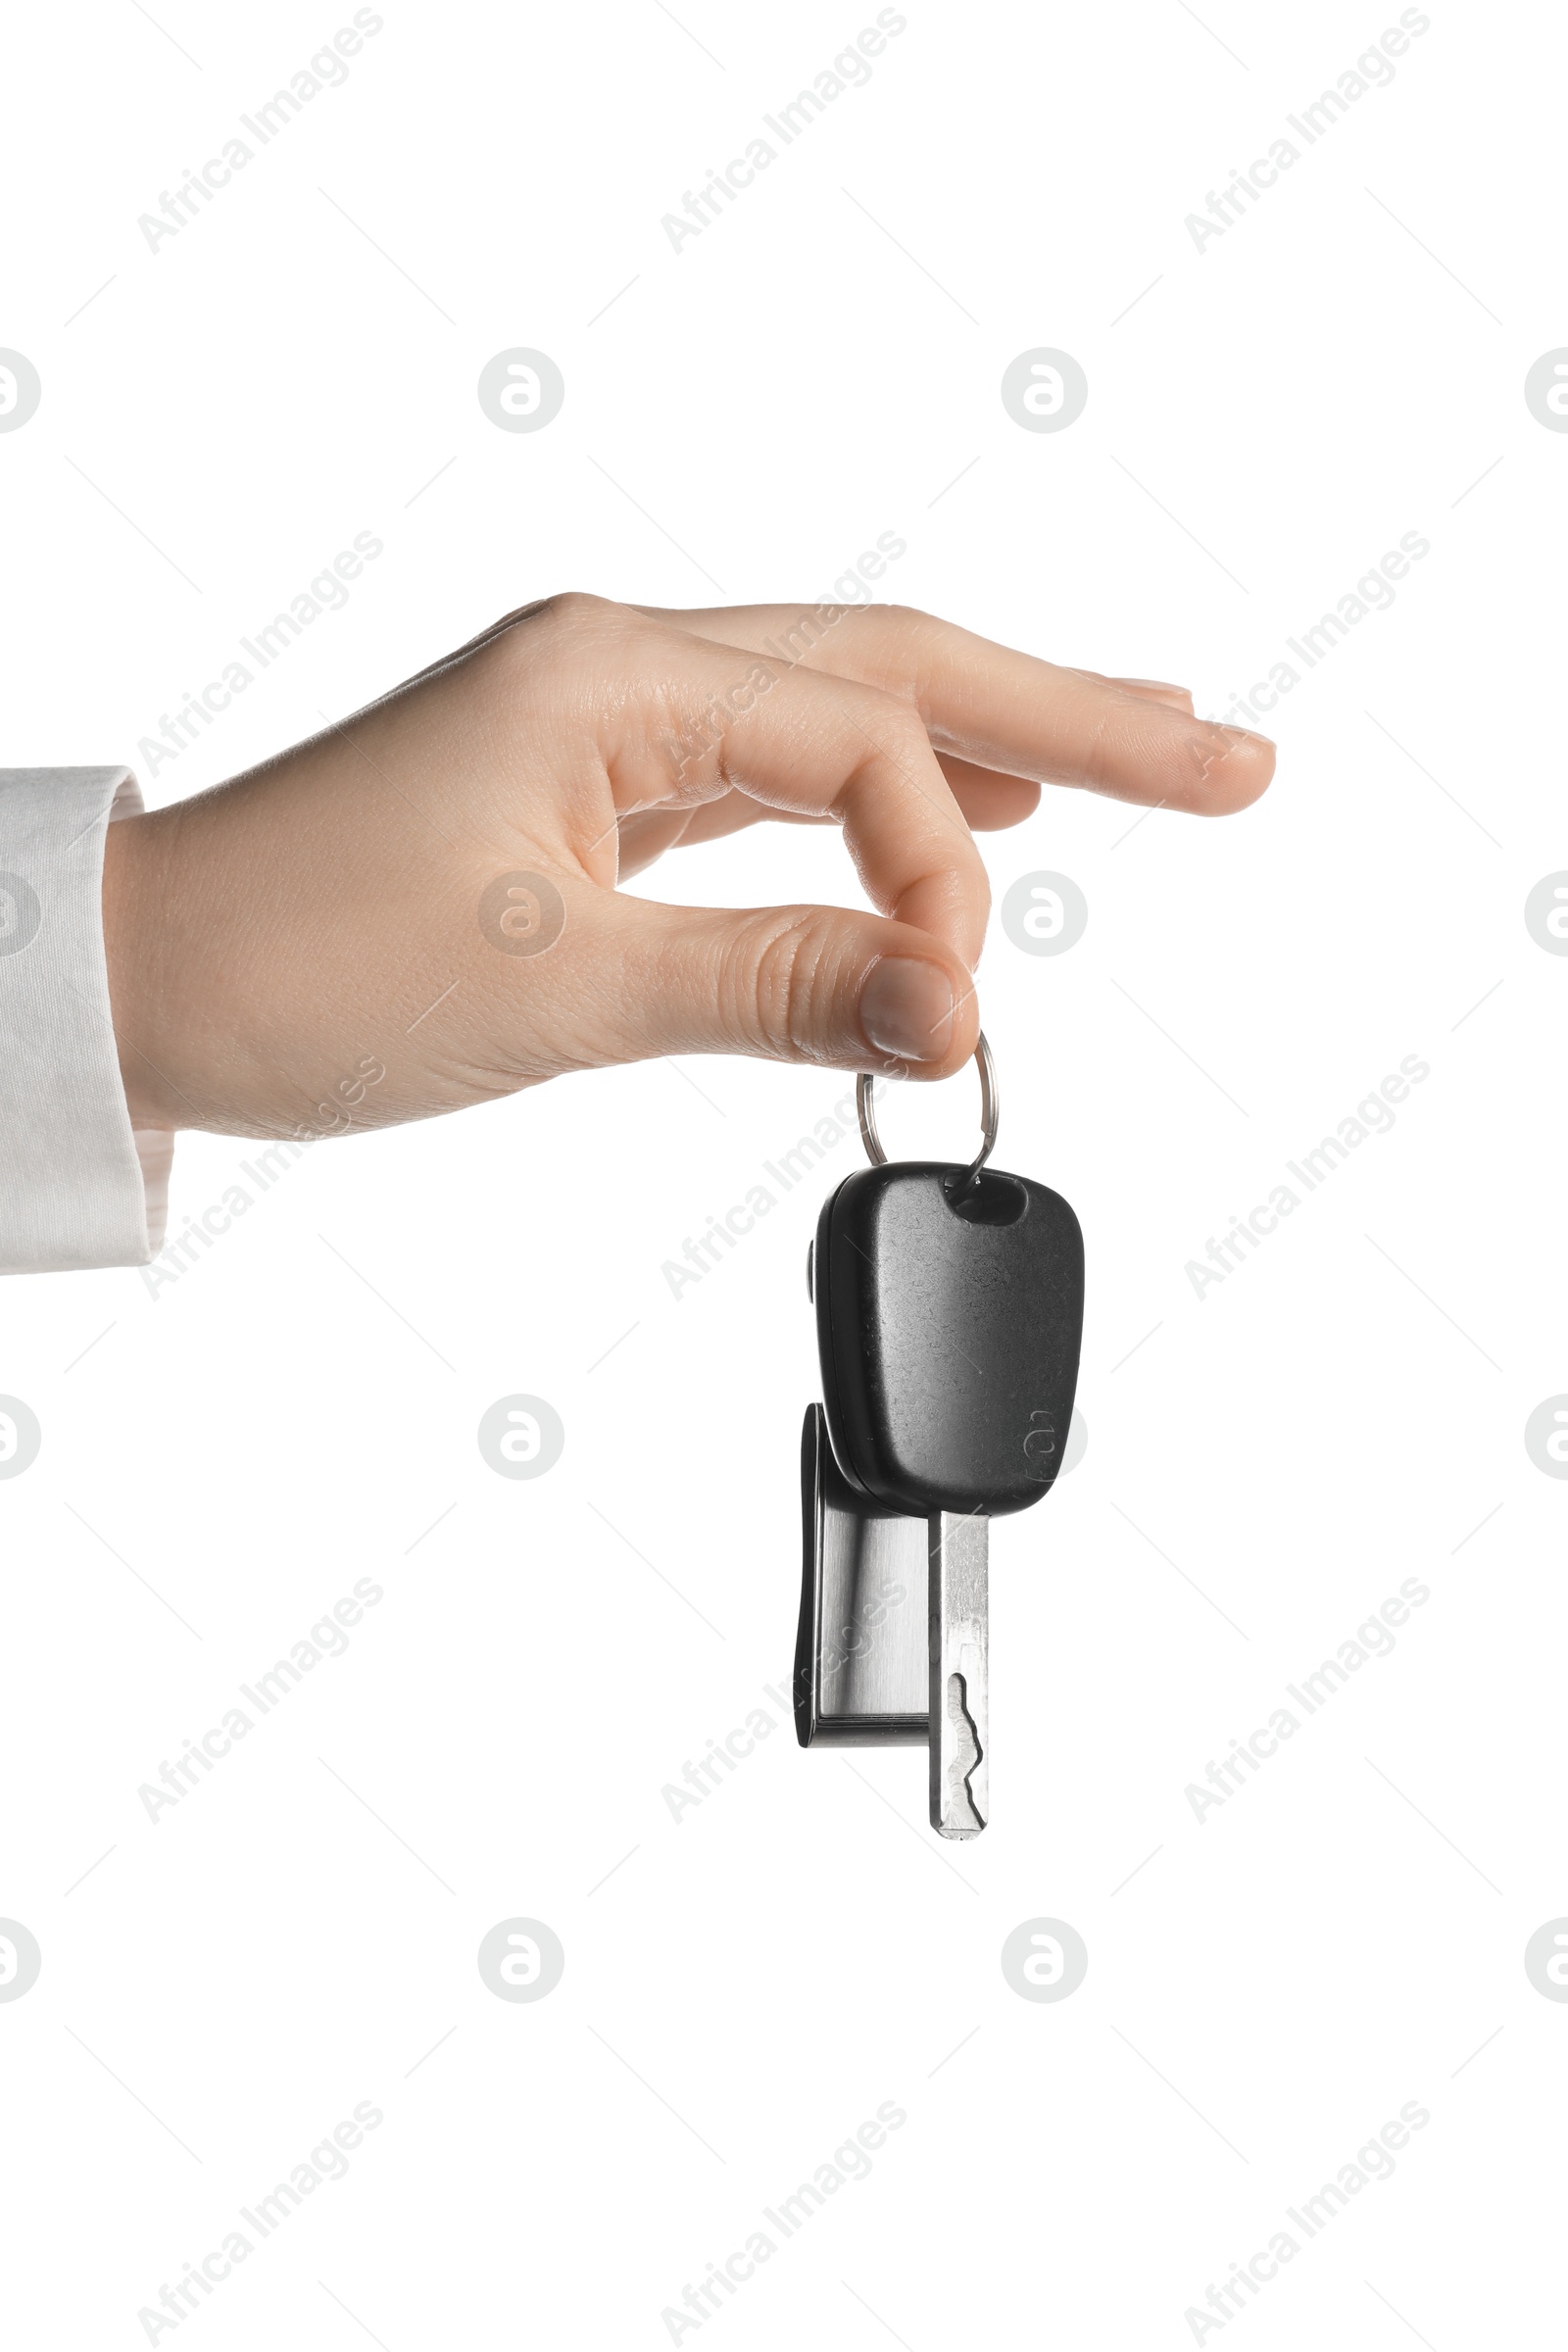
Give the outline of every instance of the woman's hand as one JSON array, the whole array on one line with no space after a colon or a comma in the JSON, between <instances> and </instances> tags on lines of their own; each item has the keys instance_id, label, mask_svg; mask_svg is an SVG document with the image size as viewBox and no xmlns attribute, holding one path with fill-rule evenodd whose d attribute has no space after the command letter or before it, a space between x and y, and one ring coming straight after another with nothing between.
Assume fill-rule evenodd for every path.
<instances>
[{"instance_id":1,"label":"woman's hand","mask_svg":"<svg viewBox=\"0 0 1568 2352\"><path fill-rule=\"evenodd\" d=\"M1059 668L906 608L786 606L662 612L569 594L523 610L330 731L198 798L111 826L105 856L105 915L112 1004L133 1125L272 1136L433 1115L581 1068L668 1054L728 1053L937 1078L955 1071L973 1050L979 1021L972 981L990 906L987 877L970 833L1015 824L1035 808L1043 781L1208 815L1245 808L1267 787L1274 754L1264 738L1196 719L1183 689ZM677 844L709 840L764 818L838 826L875 914L817 906L698 910L621 894L615 884Z\"/></svg>"}]
</instances>

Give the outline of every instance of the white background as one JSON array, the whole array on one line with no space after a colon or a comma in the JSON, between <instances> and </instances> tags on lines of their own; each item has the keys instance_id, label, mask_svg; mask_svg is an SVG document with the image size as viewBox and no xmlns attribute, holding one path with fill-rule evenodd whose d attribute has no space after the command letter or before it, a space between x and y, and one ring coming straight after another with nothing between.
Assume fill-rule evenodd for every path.
<instances>
[{"instance_id":1,"label":"white background","mask_svg":"<svg viewBox=\"0 0 1568 2352\"><path fill-rule=\"evenodd\" d=\"M41 371L39 414L0 445L8 761L135 761L154 802L196 790L342 714L517 603L567 586L662 605L820 595L882 531L908 541L887 592L1062 662L1186 681L1217 715L1407 532L1431 553L1279 706L1279 781L1254 810L1218 826L1062 794L984 849L997 890L1043 868L1078 881L1090 927L1064 957L1026 956L994 925L981 998L1004 1087L1000 1159L1062 1190L1086 1228L1085 1461L993 1543L993 1826L975 1846L931 1838L917 1753L803 1754L763 1685L787 1680L798 1595L798 1423L816 1381L802 1264L818 1204L856 1142L677 1301L660 1268L842 1096L848 1081L727 1060L579 1076L480 1113L317 1149L156 1296L133 1269L7 1285L0 1382L41 1418L39 1460L0 1492L4 1912L39 1938L40 1981L0 2015L9 2336L33 2348L143 2343L138 2315L363 2100L385 2116L352 2160L162 2341L224 2347L669 2342L661 2315L887 2100L907 2113L874 2160L692 2335L739 2345L1189 2344L1185 2315L1410 2100L1431 2114L1397 2160L1215 2334L1271 2347L1534 2342L1558 2307L1564 2011L1526 1981L1525 1939L1562 1911L1563 1487L1525 1454L1527 1413L1568 1385L1560 1233L1563 960L1527 935L1526 891L1568 860L1557 709L1565 439L1527 412L1525 370L1567 337L1560 232L1562 22L1542 9L1433 6L1429 30L1243 220L1199 252L1184 221L1398 19L1393 6L911 7L873 71L678 255L660 224L876 15L811 0L781 14L705 0L545 10L392 1L350 71L156 254L136 224L350 18L321 0L253 10L98 3L11 28L1 337ZM362 530L385 555L195 746L150 777L139 742ZM363 1576L384 1592L351 1639L156 1825L136 1794ZM1199 1298L1183 1269L1409 1054L1431 1076L1240 1270ZM1255 1778L1200 1823L1185 1792L1408 1577L1431 1598ZM834 840L782 827L677 857L636 887L695 903L853 897ZM536 1483L496 1478L474 1444L480 1412L514 1391L557 1406L566 1450ZM520 1913L560 1934L566 1974L545 2002L497 2001L474 1966L482 1933ZM546 431L500 433L474 398L483 363L514 344L554 356L567 398ZM1020 431L998 397L1006 363L1043 344L1081 361L1090 404L1065 433ZM1059 2005L1019 2000L998 1965L1007 1932L1049 1914L1085 1936L1088 1981ZM677 1824L661 1788L760 1703L777 1731ZM969 1148L969 1079L883 1114L896 1150ZM187 1136L175 1152L174 1228L236 1183L246 1145Z\"/></svg>"}]
</instances>

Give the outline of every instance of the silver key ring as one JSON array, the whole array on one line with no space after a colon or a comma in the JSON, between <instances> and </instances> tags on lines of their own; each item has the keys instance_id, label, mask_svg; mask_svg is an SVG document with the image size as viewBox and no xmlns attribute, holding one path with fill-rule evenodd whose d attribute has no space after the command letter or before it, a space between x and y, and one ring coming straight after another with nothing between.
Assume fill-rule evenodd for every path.
<instances>
[{"instance_id":1,"label":"silver key ring","mask_svg":"<svg viewBox=\"0 0 1568 2352\"><path fill-rule=\"evenodd\" d=\"M959 1191L966 1191L977 1179L996 1144L1000 1109L999 1093L994 1060L983 1031L978 1037L974 1057L980 1067L982 1142L978 1156L969 1164ZM862 1072L857 1079L857 1105L860 1132L870 1163L875 1166L887 1164L887 1156L877 1132L871 1097L872 1076Z\"/></svg>"}]
</instances>

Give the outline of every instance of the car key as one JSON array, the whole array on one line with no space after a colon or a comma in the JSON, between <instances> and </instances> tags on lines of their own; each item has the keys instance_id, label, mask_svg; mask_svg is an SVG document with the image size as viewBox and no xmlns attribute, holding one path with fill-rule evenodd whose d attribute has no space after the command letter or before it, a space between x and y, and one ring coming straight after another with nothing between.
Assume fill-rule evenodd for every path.
<instances>
[{"instance_id":1,"label":"car key","mask_svg":"<svg viewBox=\"0 0 1568 2352\"><path fill-rule=\"evenodd\" d=\"M988 1520L1041 1500L1058 1471L1070 1422L1083 1316L1083 1241L1071 1207L1044 1185L986 1167L998 1125L995 1069L984 1038L979 1047L985 1140L973 1163L887 1162L876 1134L867 1077L858 1087L861 1129L873 1165L847 1178L824 1205L810 1258L825 1403L808 1411L802 1475L807 1518L801 1629L797 1654L798 1734L803 1743L853 1739L864 1744L927 1737L932 1826L947 1837L976 1836L988 1819ZM923 1691L915 1690L907 1623L897 1624L878 1595L903 1585L923 1590L929 1628Z\"/></svg>"}]
</instances>

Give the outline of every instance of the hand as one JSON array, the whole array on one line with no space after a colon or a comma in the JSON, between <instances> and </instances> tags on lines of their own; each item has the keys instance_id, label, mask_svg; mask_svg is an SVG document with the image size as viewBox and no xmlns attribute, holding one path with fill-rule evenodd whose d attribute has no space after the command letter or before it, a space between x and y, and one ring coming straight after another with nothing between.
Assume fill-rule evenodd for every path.
<instances>
[{"instance_id":1,"label":"hand","mask_svg":"<svg viewBox=\"0 0 1568 2352\"><path fill-rule=\"evenodd\" d=\"M523 609L339 726L197 798L109 827L104 913L113 1012L133 1125L280 1137L433 1115L582 1068L668 1054L730 1053L937 1079L973 1053L979 1020L972 980L990 907L986 874L970 832L1016 824L1036 808L1042 781L1209 815L1242 808L1266 789L1274 753L1264 738L1196 719L1184 689L1056 667L906 608L775 607L684 612L641 610L572 594ZM808 905L718 911L665 906L619 893L616 884L676 844L706 841L761 819L838 825L875 914Z\"/></svg>"}]
</instances>

